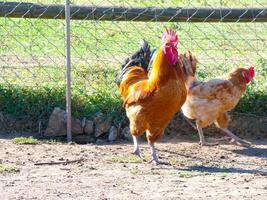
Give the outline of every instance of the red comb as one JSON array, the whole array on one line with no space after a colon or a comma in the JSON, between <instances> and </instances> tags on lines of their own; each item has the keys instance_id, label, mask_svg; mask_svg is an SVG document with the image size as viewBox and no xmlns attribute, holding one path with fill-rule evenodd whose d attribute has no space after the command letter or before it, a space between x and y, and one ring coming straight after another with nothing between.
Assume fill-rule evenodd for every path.
<instances>
[{"instance_id":1,"label":"red comb","mask_svg":"<svg viewBox=\"0 0 267 200\"><path fill-rule=\"evenodd\" d=\"M179 40L177 35L175 31L171 29L167 29L166 27L166 31L167 32L163 33L162 39L165 44L168 43L170 43L174 45L175 46L178 44Z\"/></svg>"}]
</instances>

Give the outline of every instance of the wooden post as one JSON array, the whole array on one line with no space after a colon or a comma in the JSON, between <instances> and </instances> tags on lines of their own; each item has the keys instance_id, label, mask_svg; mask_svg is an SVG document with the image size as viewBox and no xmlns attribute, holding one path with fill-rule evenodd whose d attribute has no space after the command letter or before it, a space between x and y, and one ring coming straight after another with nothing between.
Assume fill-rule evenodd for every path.
<instances>
[{"instance_id":1,"label":"wooden post","mask_svg":"<svg viewBox=\"0 0 267 200\"><path fill-rule=\"evenodd\" d=\"M69 0L66 0L65 10L66 16L66 104L67 122L67 141L69 144L72 140L71 125L71 63L70 44L70 4Z\"/></svg>"},{"instance_id":2,"label":"wooden post","mask_svg":"<svg viewBox=\"0 0 267 200\"><path fill-rule=\"evenodd\" d=\"M90 20L113 21L113 20L120 21L138 21L177 22L267 22L267 8L228 8L162 8L157 8L153 7L141 8L111 7L76 6L70 6L70 14L72 20ZM31 18L58 19L65 19L65 9L64 5L45 5L29 3L5 2L0 2L0 17Z\"/></svg>"}]
</instances>

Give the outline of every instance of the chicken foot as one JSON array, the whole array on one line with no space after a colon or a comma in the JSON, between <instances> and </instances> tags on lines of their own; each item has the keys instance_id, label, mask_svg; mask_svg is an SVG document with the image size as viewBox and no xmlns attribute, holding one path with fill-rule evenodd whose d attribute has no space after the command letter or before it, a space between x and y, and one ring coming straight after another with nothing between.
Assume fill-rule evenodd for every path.
<instances>
[{"instance_id":1,"label":"chicken foot","mask_svg":"<svg viewBox=\"0 0 267 200\"><path fill-rule=\"evenodd\" d=\"M228 136L232 138L232 142L234 142L239 145L241 145L247 147L251 146L251 143L238 137L229 130L230 129L225 128L221 128L221 130L227 134Z\"/></svg>"}]
</instances>

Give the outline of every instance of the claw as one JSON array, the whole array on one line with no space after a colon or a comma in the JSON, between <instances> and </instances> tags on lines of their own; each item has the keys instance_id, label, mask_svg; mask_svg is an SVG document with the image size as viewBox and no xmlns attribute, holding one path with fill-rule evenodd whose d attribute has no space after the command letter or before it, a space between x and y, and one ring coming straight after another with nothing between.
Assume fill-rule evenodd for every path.
<instances>
[{"instance_id":1,"label":"claw","mask_svg":"<svg viewBox=\"0 0 267 200\"><path fill-rule=\"evenodd\" d=\"M238 142L234 139L232 137L231 140L229 142L230 144Z\"/></svg>"},{"instance_id":2,"label":"claw","mask_svg":"<svg viewBox=\"0 0 267 200\"><path fill-rule=\"evenodd\" d=\"M160 162L158 160L152 159L148 162L151 163L156 166L160 164Z\"/></svg>"},{"instance_id":3,"label":"claw","mask_svg":"<svg viewBox=\"0 0 267 200\"><path fill-rule=\"evenodd\" d=\"M233 139L229 142L231 143L235 143L242 146L246 147L250 147L251 145L251 143L238 137L229 130L226 128L222 129L220 130L222 130L229 136Z\"/></svg>"},{"instance_id":4,"label":"claw","mask_svg":"<svg viewBox=\"0 0 267 200\"><path fill-rule=\"evenodd\" d=\"M167 162L156 160L151 159L148 163L151 163L156 166L161 165L165 165L170 166L172 165L168 162Z\"/></svg>"},{"instance_id":5,"label":"claw","mask_svg":"<svg viewBox=\"0 0 267 200\"><path fill-rule=\"evenodd\" d=\"M250 147L252 144L249 142L245 140L235 140L233 139L229 142L234 143L238 145L246 147Z\"/></svg>"},{"instance_id":6,"label":"claw","mask_svg":"<svg viewBox=\"0 0 267 200\"><path fill-rule=\"evenodd\" d=\"M136 150L132 152L132 154L137 156L144 161L145 160L143 156L141 155L140 150Z\"/></svg>"},{"instance_id":7,"label":"claw","mask_svg":"<svg viewBox=\"0 0 267 200\"><path fill-rule=\"evenodd\" d=\"M225 136L224 137L213 139L218 142L221 141L227 141L228 139L228 141L232 139L232 138Z\"/></svg>"}]
</instances>

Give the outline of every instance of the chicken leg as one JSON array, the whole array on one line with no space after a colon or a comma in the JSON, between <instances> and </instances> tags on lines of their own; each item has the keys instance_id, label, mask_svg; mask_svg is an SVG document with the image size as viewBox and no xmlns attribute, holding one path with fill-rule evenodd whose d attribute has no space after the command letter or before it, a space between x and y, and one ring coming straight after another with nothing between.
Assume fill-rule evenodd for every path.
<instances>
[{"instance_id":1,"label":"chicken leg","mask_svg":"<svg viewBox=\"0 0 267 200\"><path fill-rule=\"evenodd\" d=\"M227 135L233 139L233 142L235 142L240 145L247 147L251 146L251 143L242 139L238 137L229 130L230 129L225 128L221 128L221 130L227 134Z\"/></svg>"},{"instance_id":2,"label":"chicken leg","mask_svg":"<svg viewBox=\"0 0 267 200\"><path fill-rule=\"evenodd\" d=\"M209 143L205 141L207 140L205 140L202 128L201 129L198 125L197 128L199 134L200 140L199 144L202 146L214 146L219 144L217 143Z\"/></svg>"},{"instance_id":3,"label":"chicken leg","mask_svg":"<svg viewBox=\"0 0 267 200\"><path fill-rule=\"evenodd\" d=\"M133 154L136 155L142 159L144 159L142 155L141 154L138 143L138 140L136 136L132 136L133 138L134 145L134 149Z\"/></svg>"},{"instance_id":4,"label":"chicken leg","mask_svg":"<svg viewBox=\"0 0 267 200\"><path fill-rule=\"evenodd\" d=\"M151 154L152 158L150 162L151 162L155 165L158 165L159 163L158 156L157 158L156 150L154 144L155 143L150 143L149 141L149 145L151 149Z\"/></svg>"},{"instance_id":5,"label":"chicken leg","mask_svg":"<svg viewBox=\"0 0 267 200\"><path fill-rule=\"evenodd\" d=\"M181 109L181 114L182 116L189 125L195 130L197 130L197 127L184 115L182 110Z\"/></svg>"}]
</instances>

